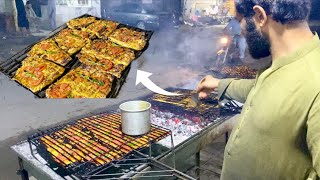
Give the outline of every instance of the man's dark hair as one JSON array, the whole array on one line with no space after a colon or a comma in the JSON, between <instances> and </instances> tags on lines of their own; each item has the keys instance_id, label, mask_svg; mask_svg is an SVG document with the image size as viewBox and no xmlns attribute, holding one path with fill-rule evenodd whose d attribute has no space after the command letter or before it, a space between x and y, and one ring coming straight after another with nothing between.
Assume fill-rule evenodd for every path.
<instances>
[{"instance_id":1,"label":"man's dark hair","mask_svg":"<svg viewBox=\"0 0 320 180\"><path fill-rule=\"evenodd\" d=\"M30 1L26 1L27 6L29 4L31 4Z\"/></svg>"},{"instance_id":2,"label":"man's dark hair","mask_svg":"<svg viewBox=\"0 0 320 180\"><path fill-rule=\"evenodd\" d=\"M267 14L267 15L272 17L272 19L283 24L288 24L295 21L300 21L307 20L310 13L311 7L311 0L236 0L236 8L238 12L239 13L246 17L252 17L255 13L252 8L256 5L263 7Z\"/></svg>"}]
</instances>

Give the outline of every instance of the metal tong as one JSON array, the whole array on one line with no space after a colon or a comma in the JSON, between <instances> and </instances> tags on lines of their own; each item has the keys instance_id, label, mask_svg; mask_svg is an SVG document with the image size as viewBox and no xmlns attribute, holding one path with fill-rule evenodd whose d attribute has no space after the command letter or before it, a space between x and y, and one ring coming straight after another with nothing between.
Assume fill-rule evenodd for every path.
<instances>
[{"instance_id":1,"label":"metal tong","mask_svg":"<svg viewBox=\"0 0 320 180\"><path fill-rule=\"evenodd\" d=\"M192 103L197 105L195 106L199 106L202 102L209 103L209 104L216 103L216 101L211 99L199 99L199 98L198 94L193 94L192 93L191 98L193 102ZM217 94L217 92L213 92L210 94Z\"/></svg>"},{"instance_id":2,"label":"metal tong","mask_svg":"<svg viewBox=\"0 0 320 180\"><path fill-rule=\"evenodd\" d=\"M198 93L194 94L192 94L191 97L192 102L190 102L196 106L194 107L198 107L201 103L202 101L203 103L204 99L199 99ZM206 81L206 78L204 78L199 82L202 83ZM217 94L217 92L213 92L210 94Z\"/></svg>"}]
</instances>

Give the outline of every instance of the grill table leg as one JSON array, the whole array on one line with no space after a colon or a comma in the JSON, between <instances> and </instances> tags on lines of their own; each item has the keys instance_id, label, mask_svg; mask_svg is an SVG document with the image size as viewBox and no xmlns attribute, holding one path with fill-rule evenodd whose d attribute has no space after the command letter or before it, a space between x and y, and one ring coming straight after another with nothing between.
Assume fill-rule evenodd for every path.
<instances>
[{"instance_id":1,"label":"grill table leg","mask_svg":"<svg viewBox=\"0 0 320 180\"><path fill-rule=\"evenodd\" d=\"M200 151L195 154L196 166L197 167L195 172L196 174L197 179L200 180Z\"/></svg>"},{"instance_id":2,"label":"grill table leg","mask_svg":"<svg viewBox=\"0 0 320 180\"><path fill-rule=\"evenodd\" d=\"M22 180L29 180L29 176L27 171L24 169L23 164L23 160L19 157L18 156L19 170L17 172L18 175L20 175Z\"/></svg>"}]
</instances>

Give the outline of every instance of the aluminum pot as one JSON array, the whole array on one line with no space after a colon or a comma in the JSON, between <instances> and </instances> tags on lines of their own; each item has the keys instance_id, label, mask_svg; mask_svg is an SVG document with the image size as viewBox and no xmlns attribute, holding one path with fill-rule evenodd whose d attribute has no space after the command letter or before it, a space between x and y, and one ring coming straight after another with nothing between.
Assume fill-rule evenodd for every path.
<instances>
[{"instance_id":1,"label":"aluminum pot","mask_svg":"<svg viewBox=\"0 0 320 180\"><path fill-rule=\"evenodd\" d=\"M151 125L150 116L150 111L151 105L149 102L143 101L131 101L123 103L119 107L121 111L121 124L122 132L125 134L134 136L141 135L148 133L150 130Z\"/></svg>"}]
</instances>

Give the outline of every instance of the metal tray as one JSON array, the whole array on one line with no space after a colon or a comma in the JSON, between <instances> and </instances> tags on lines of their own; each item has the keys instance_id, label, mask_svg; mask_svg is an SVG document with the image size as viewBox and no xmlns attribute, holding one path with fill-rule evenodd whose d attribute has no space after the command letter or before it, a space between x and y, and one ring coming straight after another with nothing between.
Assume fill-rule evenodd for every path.
<instances>
[{"instance_id":1,"label":"metal tray","mask_svg":"<svg viewBox=\"0 0 320 180\"><path fill-rule=\"evenodd\" d=\"M22 65L22 61L27 57L27 53L30 51L33 46L41 41L52 38L58 34L62 30L69 27L65 23L51 32L48 36L28 46L4 62L0 64L0 71L11 79L13 78L17 71ZM46 98L45 93L46 89L51 85L56 82L69 72L70 70L75 68L81 62L76 58L77 52L71 56L73 60L68 63L65 67L65 72L57 79L52 83L42 89L41 91L34 93L29 89L20 83L15 81L18 85L33 93L36 98ZM122 86L124 83L128 75L131 68L131 63L124 71L121 76L121 78L114 77L112 86L111 91L106 98L116 98L120 91ZM135 59L139 58L148 47L149 45L149 41L153 35L153 31L148 31L137 28L122 24L119 24L117 28L126 27L137 31L141 31L146 33L146 37L147 43L144 49L140 51L135 51ZM89 14L85 14L77 18L88 17L93 17L95 16L87 15ZM101 20L102 18L95 17L96 19Z\"/></svg>"}]
</instances>

